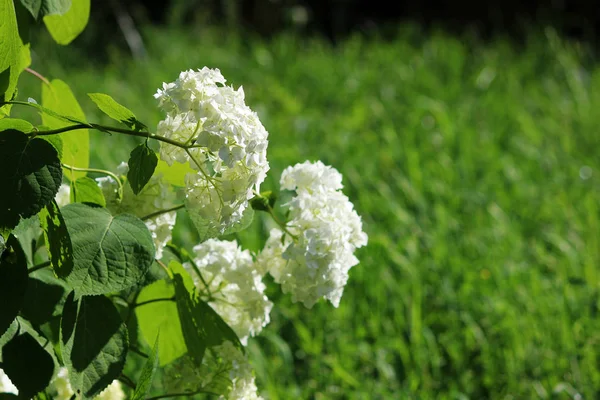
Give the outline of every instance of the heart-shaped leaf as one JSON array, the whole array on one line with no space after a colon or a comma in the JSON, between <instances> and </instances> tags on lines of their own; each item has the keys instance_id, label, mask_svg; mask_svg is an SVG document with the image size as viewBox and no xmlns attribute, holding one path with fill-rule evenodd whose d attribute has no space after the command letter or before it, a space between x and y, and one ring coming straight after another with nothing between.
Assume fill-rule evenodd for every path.
<instances>
[{"instance_id":1,"label":"heart-shaped leaf","mask_svg":"<svg viewBox=\"0 0 600 400\"><path fill-rule=\"evenodd\" d=\"M104 208L94 207L79 203L66 205L62 211L72 242L74 253L74 269L67 278L67 282L76 290L78 296L110 293L128 288L141 281L153 262L155 250L152 237L145 224L138 218L128 214L112 215Z\"/></svg>"}]
</instances>

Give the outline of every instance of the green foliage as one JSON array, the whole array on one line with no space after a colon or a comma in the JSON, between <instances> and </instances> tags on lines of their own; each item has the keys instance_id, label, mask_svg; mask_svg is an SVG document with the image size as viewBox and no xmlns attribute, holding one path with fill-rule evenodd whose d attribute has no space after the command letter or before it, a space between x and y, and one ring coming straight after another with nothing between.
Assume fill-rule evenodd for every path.
<instances>
[{"instance_id":1,"label":"green foliage","mask_svg":"<svg viewBox=\"0 0 600 400\"><path fill-rule=\"evenodd\" d=\"M37 393L45 389L49 384L54 372L54 359L42 345L26 331L15 336L7 343L2 348L3 369L13 383L19 390L19 394L20 398L28 399Z\"/></svg>"},{"instance_id":2,"label":"green foliage","mask_svg":"<svg viewBox=\"0 0 600 400\"><path fill-rule=\"evenodd\" d=\"M15 130L20 131L26 133L30 132L34 129L33 125L29 122L21 119L11 118L2 118L0 121L0 131L9 130Z\"/></svg>"},{"instance_id":3,"label":"green foliage","mask_svg":"<svg viewBox=\"0 0 600 400\"><path fill-rule=\"evenodd\" d=\"M53 15L57 14L61 15L66 13L70 9L71 5L71 0L20 0L20 2L31 14L36 21L40 16Z\"/></svg>"},{"instance_id":4,"label":"green foliage","mask_svg":"<svg viewBox=\"0 0 600 400\"><path fill-rule=\"evenodd\" d=\"M13 234L18 240L26 257L28 267L29 266L33 266L35 250L38 248L38 240L42 232L38 216L33 216L29 218L22 219L17 226L12 232Z\"/></svg>"},{"instance_id":5,"label":"green foliage","mask_svg":"<svg viewBox=\"0 0 600 400\"><path fill-rule=\"evenodd\" d=\"M252 209L257 210L264 211L268 211L273 209L275 205L277 198L276 194L271 191L267 191L260 193L260 196L255 196L250 202Z\"/></svg>"},{"instance_id":6,"label":"green foliage","mask_svg":"<svg viewBox=\"0 0 600 400\"><path fill-rule=\"evenodd\" d=\"M48 135L46 136L39 136L39 138L45 140L51 144L55 149L57 152L59 160L60 159L62 159L63 153L62 154L63 143L62 139L60 135Z\"/></svg>"},{"instance_id":7,"label":"green foliage","mask_svg":"<svg viewBox=\"0 0 600 400\"><path fill-rule=\"evenodd\" d=\"M128 342L127 329L113 303L106 296L84 296L75 301L75 293L71 292L66 301L61 322L60 340L63 359L69 370L69 379L74 389L83 394L84 398L91 398L108 386L113 380L119 377L123 368L127 354Z\"/></svg>"},{"instance_id":8,"label":"green foliage","mask_svg":"<svg viewBox=\"0 0 600 400\"><path fill-rule=\"evenodd\" d=\"M0 257L0 298L2 306L0 309L0 336L5 333L17 315L23 303L27 288L28 279L27 264L25 255L18 240L11 234L6 243L7 247Z\"/></svg>"},{"instance_id":9,"label":"green foliage","mask_svg":"<svg viewBox=\"0 0 600 400\"><path fill-rule=\"evenodd\" d=\"M117 102L109 95L101 93L87 93L90 98L98 107L102 112L111 118L124 124L133 130L140 131L148 128L136 118L132 111Z\"/></svg>"},{"instance_id":10,"label":"green foliage","mask_svg":"<svg viewBox=\"0 0 600 400\"><path fill-rule=\"evenodd\" d=\"M154 345L150 354L144 365L140 374L136 388L131 399L134 400L144 400L150 388L155 373L158 367L159 361L158 352L159 334L156 339Z\"/></svg>"},{"instance_id":11,"label":"green foliage","mask_svg":"<svg viewBox=\"0 0 600 400\"><path fill-rule=\"evenodd\" d=\"M15 92L18 78L23 69L28 65L29 55L29 51L28 47L24 46L19 35L13 0L0 0L0 48L3 50L0 54L0 103L11 100ZM0 115L8 113L7 106L0 106Z\"/></svg>"},{"instance_id":12,"label":"green foliage","mask_svg":"<svg viewBox=\"0 0 600 400\"><path fill-rule=\"evenodd\" d=\"M73 245L63 217L56 201L52 200L48 205L40 211L39 216L41 227L43 232L47 250L49 254L53 269L56 275L61 278L66 278L70 274L74 267Z\"/></svg>"},{"instance_id":13,"label":"green foliage","mask_svg":"<svg viewBox=\"0 0 600 400\"><path fill-rule=\"evenodd\" d=\"M254 211L250 206L244 210L241 220L224 230L222 236L234 234L247 229L253 221L255 215Z\"/></svg>"},{"instance_id":14,"label":"green foliage","mask_svg":"<svg viewBox=\"0 0 600 400\"><path fill-rule=\"evenodd\" d=\"M155 172L157 175L162 174L164 181L175 186L185 187L185 175L188 173L196 173L189 164L179 163L174 163L170 166L165 162L163 160L159 160L156 167Z\"/></svg>"},{"instance_id":15,"label":"green foliage","mask_svg":"<svg viewBox=\"0 0 600 400\"><path fill-rule=\"evenodd\" d=\"M154 151L148 147L147 143L142 143L134 148L131 153L128 163L129 169L127 175L128 181L133 191L137 196L140 192L148 182L153 175L158 162L158 158Z\"/></svg>"},{"instance_id":16,"label":"green foliage","mask_svg":"<svg viewBox=\"0 0 600 400\"><path fill-rule=\"evenodd\" d=\"M83 203L94 204L102 207L106 207L106 201L102 191L95 180L85 176L71 182L70 189L70 199L72 203Z\"/></svg>"},{"instance_id":17,"label":"green foliage","mask_svg":"<svg viewBox=\"0 0 600 400\"><path fill-rule=\"evenodd\" d=\"M52 111L61 116L69 116L75 118L61 118L46 112L42 113L42 123L52 129L62 128L72 124L72 122L85 123L85 116L79 104L68 85L61 80L56 79L51 81L50 85L46 84L42 84L42 103L43 107ZM80 168L87 168L89 165L89 132L85 129L62 133L61 136L63 143L62 161L67 165ZM81 171L69 171L69 176L72 181L87 174Z\"/></svg>"},{"instance_id":18,"label":"green foliage","mask_svg":"<svg viewBox=\"0 0 600 400\"><path fill-rule=\"evenodd\" d=\"M173 284L166 280L159 280L143 288L140 292L136 300L136 306L135 311L142 335L147 343L151 343L157 340L157 351L160 356L160 366L166 366L186 353L187 351L175 302L174 303L175 291Z\"/></svg>"},{"instance_id":19,"label":"green foliage","mask_svg":"<svg viewBox=\"0 0 600 400\"><path fill-rule=\"evenodd\" d=\"M53 199L58 190L62 177L62 172L56 150L51 144L44 140L36 138L31 139L24 133L14 130L0 131L0 168L3 172L0 176L0 187L11 196L0 196L0 228L14 228L18 223L20 218L27 218L37 213Z\"/></svg>"},{"instance_id":20,"label":"green foliage","mask_svg":"<svg viewBox=\"0 0 600 400\"><path fill-rule=\"evenodd\" d=\"M72 272L67 278L67 282L75 289L77 296L104 294L129 288L139 282L147 272L154 259L154 247L151 235L143 222L130 214L111 215L107 209L76 203L65 206L62 211L74 249L78 249L74 254L74 267Z\"/></svg>"},{"instance_id":21,"label":"green foliage","mask_svg":"<svg viewBox=\"0 0 600 400\"><path fill-rule=\"evenodd\" d=\"M69 290L65 282L57 278L48 270L41 270L29 277L27 285L27 290L20 314L35 326L40 326L60 316Z\"/></svg>"},{"instance_id":22,"label":"green foliage","mask_svg":"<svg viewBox=\"0 0 600 400\"><path fill-rule=\"evenodd\" d=\"M61 15L48 15L44 16L43 20L53 39L60 45L66 45L73 41L84 29L88 22L90 11L90 0L71 0L71 5L67 12Z\"/></svg>"},{"instance_id":23,"label":"green foliage","mask_svg":"<svg viewBox=\"0 0 600 400\"><path fill-rule=\"evenodd\" d=\"M197 368L201 367L205 352L207 348L221 344L225 340L229 340L244 351L243 347L236 335L233 331L209 305L200 299L195 286L187 271L178 263L173 261L169 264L169 268L173 275L173 281L175 289L175 295L178 313L186 346Z\"/></svg>"}]
</instances>

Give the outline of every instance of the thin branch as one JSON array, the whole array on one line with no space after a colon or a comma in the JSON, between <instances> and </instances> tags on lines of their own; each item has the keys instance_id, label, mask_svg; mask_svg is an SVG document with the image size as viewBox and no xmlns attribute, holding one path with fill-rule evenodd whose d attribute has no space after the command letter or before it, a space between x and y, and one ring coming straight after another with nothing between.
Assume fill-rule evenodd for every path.
<instances>
[{"instance_id":1,"label":"thin branch","mask_svg":"<svg viewBox=\"0 0 600 400\"><path fill-rule=\"evenodd\" d=\"M182 254L181 250L171 242L167 246L176 253L177 257L181 259L185 258L192 266L192 267L204 285L209 297L212 296L209 285L206 281L201 273L199 268L193 259L187 254Z\"/></svg>"},{"instance_id":2,"label":"thin branch","mask_svg":"<svg viewBox=\"0 0 600 400\"><path fill-rule=\"evenodd\" d=\"M176 211L185 207L185 204L181 204L170 208L156 211L140 218L143 221L150 219L155 217L169 212Z\"/></svg>"},{"instance_id":3,"label":"thin branch","mask_svg":"<svg viewBox=\"0 0 600 400\"><path fill-rule=\"evenodd\" d=\"M141 132L123 128L106 126L93 123L87 124L77 124L68 126L61 128L45 131L35 131L30 134L34 136L42 136L58 134L74 130L85 129L94 129L103 132L111 132L140 137L153 139L167 143L185 149L189 148L190 146L163 136L148 132ZM7 102L5 104L19 104L21 103Z\"/></svg>"},{"instance_id":4,"label":"thin branch","mask_svg":"<svg viewBox=\"0 0 600 400\"><path fill-rule=\"evenodd\" d=\"M136 347L130 345L128 349L139 355L145 358L149 358L149 356L145 353Z\"/></svg>"},{"instance_id":5,"label":"thin branch","mask_svg":"<svg viewBox=\"0 0 600 400\"><path fill-rule=\"evenodd\" d=\"M198 390L189 392L185 392L166 394L147 398L146 400L155 400L173 397L175 397L192 396L193 395L202 393L207 394L218 396L220 394L205 390L200 389Z\"/></svg>"},{"instance_id":6,"label":"thin branch","mask_svg":"<svg viewBox=\"0 0 600 400\"><path fill-rule=\"evenodd\" d=\"M118 380L126 385L132 389L135 390L137 385L135 383L133 380L123 373L121 373L121 374L118 379Z\"/></svg>"},{"instance_id":7,"label":"thin branch","mask_svg":"<svg viewBox=\"0 0 600 400\"><path fill-rule=\"evenodd\" d=\"M287 227L287 224L281 221L277 216L274 211L272 207L267 203L266 205L268 210L268 214L270 214L273 219L280 227L284 232L291 236L294 241L297 241L298 237L292 233L291 233Z\"/></svg>"},{"instance_id":8,"label":"thin branch","mask_svg":"<svg viewBox=\"0 0 600 400\"><path fill-rule=\"evenodd\" d=\"M122 200L123 192L124 188L120 178L115 174L113 172L101 169L91 168L81 168L68 165L63 163L61 167L74 171L92 172L99 173L110 176L117 183L118 187L117 195L117 199L119 202Z\"/></svg>"},{"instance_id":9,"label":"thin branch","mask_svg":"<svg viewBox=\"0 0 600 400\"><path fill-rule=\"evenodd\" d=\"M120 181L120 179L117 175L110 171L101 169L91 168L83 168L71 166L63 163L62 166L63 167L70 170L75 171L92 172L99 173L111 176L114 180L119 181Z\"/></svg>"},{"instance_id":10,"label":"thin branch","mask_svg":"<svg viewBox=\"0 0 600 400\"><path fill-rule=\"evenodd\" d=\"M37 265L36 265L29 269L28 268L28 273L32 273L36 271L47 267L51 265L51 261L49 260Z\"/></svg>"},{"instance_id":11,"label":"thin branch","mask_svg":"<svg viewBox=\"0 0 600 400\"><path fill-rule=\"evenodd\" d=\"M24 69L26 70L25 71L35 76L43 82L48 86L51 86L51 84L48 80L48 79L36 71L28 67Z\"/></svg>"},{"instance_id":12,"label":"thin branch","mask_svg":"<svg viewBox=\"0 0 600 400\"><path fill-rule=\"evenodd\" d=\"M167 266L161 261L159 259L155 259L156 262L164 269L167 274L169 274L169 270Z\"/></svg>"},{"instance_id":13,"label":"thin branch","mask_svg":"<svg viewBox=\"0 0 600 400\"><path fill-rule=\"evenodd\" d=\"M166 298L159 298L145 301L138 303L132 304L131 307L132 309L137 307L152 303L156 302L165 301L174 301L175 299L175 297L173 295L172 297Z\"/></svg>"}]
</instances>

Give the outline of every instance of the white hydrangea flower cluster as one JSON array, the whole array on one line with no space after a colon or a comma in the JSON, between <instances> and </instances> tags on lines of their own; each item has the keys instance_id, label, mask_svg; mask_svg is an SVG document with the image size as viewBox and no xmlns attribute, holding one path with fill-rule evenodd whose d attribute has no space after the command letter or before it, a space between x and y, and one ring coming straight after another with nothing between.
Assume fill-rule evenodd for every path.
<instances>
[{"instance_id":1,"label":"white hydrangea flower cluster","mask_svg":"<svg viewBox=\"0 0 600 400\"><path fill-rule=\"evenodd\" d=\"M139 194L135 195L129 185L124 185L122 200L118 200L118 184L113 178L108 176L95 179L102 190L107 203L106 207L114 214L123 213L129 213L139 217L143 217L158 211L171 208L177 204L176 194L170 185L162 179L162 174L158 173L153 176ZM156 250L155 258L160 259L165 246L171 240L173 227L176 221L176 210L158 215L145 221L146 225L151 233ZM128 168L127 163L122 163L118 168L119 175L126 175Z\"/></svg>"},{"instance_id":2,"label":"white hydrangea flower cluster","mask_svg":"<svg viewBox=\"0 0 600 400\"><path fill-rule=\"evenodd\" d=\"M10 379L2 369L0 369L0 393L9 393L13 394L18 395L19 392L17 387L14 385Z\"/></svg>"},{"instance_id":3,"label":"white hydrangea flower cluster","mask_svg":"<svg viewBox=\"0 0 600 400\"><path fill-rule=\"evenodd\" d=\"M54 400L70 400L75 393L70 383L68 375L68 371L66 367L61 367L55 377L51 382L48 391ZM125 394L122 388L121 384L118 380L114 380L111 384L96 396L93 398L96 400L125 400Z\"/></svg>"},{"instance_id":4,"label":"white hydrangea flower cluster","mask_svg":"<svg viewBox=\"0 0 600 400\"><path fill-rule=\"evenodd\" d=\"M360 262L354 255L355 249L366 245L368 239L362 228L362 222L349 199L340 191L342 187L342 176L337 170L320 162L312 163L308 161L285 169L282 174L280 184L282 189L295 191L296 195L287 205L290 211L288 229L294 238L278 229L272 230L264 250L258 257L258 262L267 268L277 283L281 284L284 293L291 293L293 302L300 301L309 309L321 298L326 298L337 308L347 281L349 269Z\"/></svg>"},{"instance_id":5,"label":"white hydrangea flower cluster","mask_svg":"<svg viewBox=\"0 0 600 400\"><path fill-rule=\"evenodd\" d=\"M244 354L229 341L225 341L220 345L213 348L221 359L222 364L228 365L229 373L229 377L232 383L231 389L227 395L221 395L218 400L262 400L263 398L258 395L252 368Z\"/></svg>"},{"instance_id":6,"label":"white hydrangea flower cluster","mask_svg":"<svg viewBox=\"0 0 600 400\"><path fill-rule=\"evenodd\" d=\"M155 95L161 108L167 114L165 119L158 123L157 134L194 147L185 149L161 142L160 158L171 165L175 162L188 164L199 172L186 174L186 206L191 218L199 229L206 230L214 235L220 234L240 220L253 194L264 180L269 167L266 155L268 133L255 113L245 103L245 96L242 87L236 90L225 85L226 81L218 69L203 68L197 71L190 70L181 72L176 82L162 84L164 89L159 89Z\"/></svg>"},{"instance_id":7,"label":"white hydrangea flower cluster","mask_svg":"<svg viewBox=\"0 0 600 400\"><path fill-rule=\"evenodd\" d=\"M208 284L212 299L209 304L235 332L243 344L247 344L248 337L257 335L270 321L270 312L273 305L264 294L266 287L262 281L262 276L256 269L251 255L248 250L242 250L235 241L225 241L210 239L194 247L195 257L194 261L198 267L204 279ZM203 283L192 268L190 264L186 262L185 266L193 277L196 284L200 289L206 291Z\"/></svg>"}]
</instances>

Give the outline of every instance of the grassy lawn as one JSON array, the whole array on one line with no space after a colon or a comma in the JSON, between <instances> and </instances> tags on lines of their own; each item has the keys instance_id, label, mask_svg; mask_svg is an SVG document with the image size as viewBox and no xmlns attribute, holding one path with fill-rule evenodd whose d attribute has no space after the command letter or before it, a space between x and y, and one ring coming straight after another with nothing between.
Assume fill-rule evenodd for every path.
<instances>
[{"instance_id":1,"label":"grassy lawn","mask_svg":"<svg viewBox=\"0 0 600 400\"><path fill-rule=\"evenodd\" d=\"M335 48L322 41L281 36L268 41L234 39L214 32L147 29L148 59L132 61L126 53L114 52L104 65L95 65L82 54L39 41L31 67L49 78L61 78L72 86L90 120L111 123L96 112L86 92L107 92L152 127L162 118L152 96L163 81L173 81L181 70L207 66L220 68L231 84L245 88L247 104L258 112L270 135L270 176L263 189L277 189L280 172L288 165L318 158L344 174L345 191L362 217L370 244L357 252L361 263L353 269L339 308L321 302L310 310L292 302L271 281L268 294L275 303L271 324L249 346L262 396L271 399L383 399L405 398L477 399L576 398L577 393L587 399L600 397L600 325L599 312L600 206L600 67L578 46L563 41L550 31L532 35L521 45L499 40L488 43L441 34L423 35L413 28L404 28L393 41L351 38ZM118 137L107 146L102 133L92 133L92 166L113 168L128 157L132 139ZM256 219L249 231L238 236L245 247L258 251L269 228L268 220ZM21 80L19 98L39 97L39 81L29 74ZM177 231L177 239L193 245L193 235L184 225Z\"/></svg>"}]
</instances>

